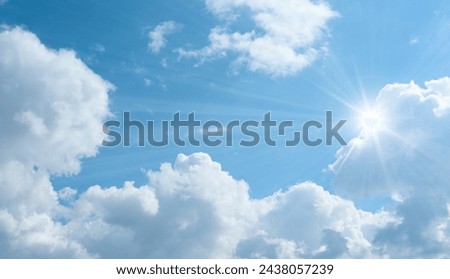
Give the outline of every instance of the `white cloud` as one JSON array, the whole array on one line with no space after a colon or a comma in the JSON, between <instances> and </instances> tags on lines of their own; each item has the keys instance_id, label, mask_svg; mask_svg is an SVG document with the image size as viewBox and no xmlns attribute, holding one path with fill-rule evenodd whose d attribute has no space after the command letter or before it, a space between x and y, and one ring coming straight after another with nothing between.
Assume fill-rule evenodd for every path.
<instances>
[{"instance_id":1,"label":"white cloud","mask_svg":"<svg viewBox=\"0 0 450 279\"><path fill-rule=\"evenodd\" d=\"M214 162L205 154L198 153L191 156L179 155L173 166L167 163L161 165L160 171L148 173L150 181L148 186L136 188L129 184L120 189L112 188L102 190L96 186L90 189L79 198L74 207L74 216L69 226L78 233L79 241L92 253L104 257L196 258L213 257L232 257L235 247L240 239L248 234L257 217L253 203L248 196L248 185L244 182L235 180L228 174L220 169L220 165ZM91 224L88 228L85 224Z\"/></svg>"},{"instance_id":2,"label":"white cloud","mask_svg":"<svg viewBox=\"0 0 450 279\"><path fill-rule=\"evenodd\" d=\"M367 197L365 198L392 197L398 203L394 211L400 223L387 226L378 232L373 243L379 254L388 257L447 257L449 252L447 222L449 214L447 209L450 196L448 184L450 180L450 148L448 144L450 116L450 78L446 77L440 79L425 82L425 86L421 87L413 82L406 84L387 84L379 93L374 106L383 114L383 124L376 133L356 138L338 152L336 162L330 166L335 173L334 184L337 193L350 198Z\"/></svg>"},{"instance_id":3,"label":"white cloud","mask_svg":"<svg viewBox=\"0 0 450 279\"><path fill-rule=\"evenodd\" d=\"M166 21L161 23L157 26L151 31L148 34L150 40L148 46L152 53L158 53L161 49L165 47L167 43L166 36L171 34L175 32L182 27L181 26L181 25L172 21Z\"/></svg>"},{"instance_id":4,"label":"white cloud","mask_svg":"<svg viewBox=\"0 0 450 279\"><path fill-rule=\"evenodd\" d=\"M77 190L69 187L66 187L58 191L58 198L62 201L72 201L78 192Z\"/></svg>"},{"instance_id":5,"label":"white cloud","mask_svg":"<svg viewBox=\"0 0 450 279\"><path fill-rule=\"evenodd\" d=\"M65 226L69 234L73 239L82 244L91 256L106 258L135 257L143 257L145 254L139 250L149 251L149 248L145 242L147 241L151 242L152 232L147 230L148 224L159 210L159 203L155 196L154 191L147 186L135 187L133 182L126 182L122 188L112 187L104 189L98 186L93 186L79 196L81 197L73 203L73 207L67 208L65 216L69 221Z\"/></svg>"},{"instance_id":6,"label":"white cloud","mask_svg":"<svg viewBox=\"0 0 450 279\"><path fill-rule=\"evenodd\" d=\"M101 44L97 43L95 44L90 48L94 51L100 53L104 53L106 50L105 46L104 46Z\"/></svg>"},{"instance_id":7,"label":"white cloud","mask_svg":"<svg viewBox=\"0 0 450 279\"><path fill-rule=\"evenodd\" d=\"M78 159L96 155L98 144L103 138L102 121L109 115L107 92L114 87L94 73L76 57L73 51L61 49L57 51L48 49L43 45L35 35L19 28L5 29L0 34L0 93L2 100L0 104L1 116L0 123L1 127L5 127L0 138L0 144L2 152L0 164L14 158L29 165L34 165L54 173L75 173L79 171L80 164Z\"/></svg>"},{"instance_id":8,"label":"white cloud","mask_svg":"<svg viewBox=\"0 0 450 279\"><path fill-rule=\"evenodd\" d=\"M100 186L93 186L88 189L77 202L76 206L78 210L88 213L82 213L90 217L98 215L105 219L118 220L122 219L130 221L139 212L144 215L151 216L158 212L158 202L155 197L153 190L146 186L138 188L135 187L133 182L126 182L122 188L111 187L103 190Z\"/></svg>"},{"instance_id":9,"label":"white cloud","mask_svg":"<svg viewBox=\"0 0 450 279\"><path fill-rule=\"evenodd\" d=\"M145 86L151 86L152 84L152 80L148 79L149 78L144 78L144 82Z\"/></svg>"},{"instance_id":10,"label":"white cloud","mask_svg":"<svg viewBox=\"0 0 450 279\"><path fill-rule=\"evenodd\" d=\"M0 258L71 258L88 257L88 254L83 246L69 237L63 225L57 221L58 217L59 207L56 194L53 189L48 174L44 171L33 172L28 166L16 161L11 161L0 166Z\"/></svg>"},{"instance_id":11,"label":"white cloud","mask_svg":"<svg viewBox=\"0 0 450 279\"><path fill-rule=\"evenodd\" d=\"M201 62L225 56L233 52L237 57L233 64L247 66L249 70L266 73L275 76L281 76L292 75L313 63L320 55L324 46L320 44L320 39L326 34L328 21L338 15L324 2L313 2L309 0L296 1L252 0L244 0L240 1L230 0L211 1L207 0L206 5L213 14L225 21L224 25L211 29L209 36L210 45L198 50L177 49L181 57L192 57L197 59ZM242 11L250 11L250 19L254 24L253 30L242 32L237 29L233 31L233 25L229 22L240 16Z\"/></svg>"},{"instance_id":12,"label":"white cloud","mask_svg":"<svg viewBox=\"0 0 450 279\"><path fill-rule=\"evenodd\" d=\"M377 230L389 223L395 223L395 219L386 212L370 213L358 210L351 201L345 200L326 191L322 187L310 182L307 182L290 187L286 192L278 192L262 201L264 203L270 205L266 213L261 216L258 226L258 231L255 236L242 242L238 249L240 256L245 257L289 258L336 257L349 257L358 258L372 256L371 251L372 247L371 242Z\"/></svg>"},{"instance_id":13,"label":"white cloud","mask_svg":"<svg viewBox=\"0 0 450 279\"><path fill-rule=\"evenodd\" d=\"M101 130L103 121L109 115L107 91L112 89L111 85L89 69L69 50L52 50L45 47L34 34L17 27L1 29L0 36L0 123L2 129L0 140L0 235L1 257L88 257L84 247L70 237L60 218L63 210L58 201L58 197L50 181L50 174L75 173L80 169L80 158L94 156L103 137Z\"/></svg>"},{"instance_id":14,"label":"white cloud","mask_svg":"<svg viewBox=\"0 0 450 279\"><path fill-rule=\"evenodd\" d=\"M167 58L163 58L161 61L161 65L163 68L168 69L168 63Z\"/></svg>"},{"instance_id":15,"label":"white cloud","mask_svg":"<svg viewBox=\"0 0 450 279\"><path fill-rule=\"evenodd\" d=\"M450 119L450 78L446 77L441 79L425 82L425 89L412 82L408 84L388 84L379 93L374 107L381 112L383 120L382 127L372 136L356 138L350 141L349 145L342 148L337 154L337 160L330 167L336 173L334 180L338 193L353 197L385 195L390 197L393 193L407 196L410 191L425 191L433 187L441 187L447 184L450 178L450 164L444 164L450 157L450 150L447 141L450 131L447 127Z\"/></svg>"}]
</instances>

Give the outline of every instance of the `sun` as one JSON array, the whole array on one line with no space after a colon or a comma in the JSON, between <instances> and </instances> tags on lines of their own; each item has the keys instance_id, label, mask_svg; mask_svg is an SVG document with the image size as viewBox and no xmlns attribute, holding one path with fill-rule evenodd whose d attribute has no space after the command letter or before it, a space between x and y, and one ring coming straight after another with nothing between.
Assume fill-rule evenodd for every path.
<instances>
[{"instance_id":1,"label":"sun","mask_svg":"<svg viewBox=\"0 0 450 279\"><path fill-rule=\"evenodd\" d=\"M360 111L359 110L358 116L359 126L362 134L365 135L375 135L379 133L385 126L385 117L381 111L379 109L375 108L367 108Z\"/></svg>"},{"instance_id":2,"label":"sun","mask_svg":"<svg viewBox=\"0 0 450 279\"><path fill-rule=\"evenodd\" d=\"M381 118L380 113L376 110L368 110L370 111L363 112L360 117L361 117L360 122L361 120L361 125L363 129L372 129L370 130L377 128L381 121Z\"/></svg>"}]
</instances>

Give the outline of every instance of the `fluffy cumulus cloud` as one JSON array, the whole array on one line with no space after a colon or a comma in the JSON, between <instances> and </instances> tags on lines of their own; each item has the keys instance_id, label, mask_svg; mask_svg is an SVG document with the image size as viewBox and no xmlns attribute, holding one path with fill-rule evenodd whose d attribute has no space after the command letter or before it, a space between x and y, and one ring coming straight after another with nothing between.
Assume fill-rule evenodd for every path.
<instances>
[{"instance_id":1,"label":"fluffy cumulus cloud","mask_svg":"<svg viewBox=\"0 0 450 279\"><path fill-rule=\"evenodd\" d=\"M450 155L450 146L448 145L450 116L450 78L446 77L440 79L428 81L422 87L413 82L406 84L389 84L380 91L374 106L379 116L376 123L338 152L336 162L329 167L335 172L334 185L338 193L349 198L374 198L382 196L391 196L396 203L395 214L403 221L395 225L391 225L379 231L374 240L380 254L395 257L440 257L449 254L448 213L449 196L450 166L448 162Z\"/></svg>"},{"instance_id":2,"label":"fluffy cumulus cloud","mask_svg":"<svg viewBox=\"0 0 450 279\"><path fill-rule=\"evenodd\" d=\"M148 33L149 40L148 46L149 50L153 53L157 53L163 48L166 46L167 42L166 36L171 34L177 31L177 30L181 28L181 25L172 21L165 21L156 26L153 30Z\"/></svg>"},{"instance_id":3,"label":"fluffy cumulus cloud","mask_svg":"<svg viewBox=\"0 0 450 279\"><path fill-rule=\"evenodd\" d=\"M233 257L234 248L242 237L247 236L257 219L257 213L253 202L248 198L248 185L242 181L237 181L221 169L219 164L212 161L208 155L199 153L191 156L179 155L174 165L166 163L161 165L160 171L149 172L149 185L138 188L129 183L122 188L102 189L97 186L91 188L76 201L72 212L74 216L69 224L73 231L78 232L79 241L94 255L104 257L198 258L211 257ZM85 224L92 224L88 228Z\"/></svg>"},{"instance_id":4,"label":"fluffy cumulus cloud","mask_svg":"<svg viewBox=\"0 0 450 279\"><path fill-rule=\"evenodd\" d=\"M210 45L197 50L191 50L179 49L178 51L181 57L190 57L195 58L202 62L231 54L236 56L233 66L245 65L249 70L266 73L273 76L284 76L293 74L310 65L324 52L325 46L320 43L327 30L327 22L338 15L324 2L316 2L308 0L295 1L255 0L206 0L206 6L216 16L222 20L225 24L212 28L209 37ZM233 21L241 20L243 16L245 20L250 20L254 26L249 30L241 30L234 28Z\"/></svg>"},{"instance_id":5,"label":"fluffy cumulus cloud","mask_svg":"<svg viewBox=\"0 0 450 279\"><path fill-rule=\"evenodd\" d=\"M326 191L322 187L310 182L306 182L291 187L285 192L278 192L262 200L264 211L251 237L242 241L238 246L237 255L241 257L290 258L353 257L351 258L372 257L372 247L371 243L378 229L388 224L398 222L395 218L386 212L370 213L358 210L351 201L345 200Z\"/></svg>"},{"instance_id":6,"label":"fluffy cumulus cloud","mask_svg":"<svg viewBox=\"0 0 450 279\"><path fill-rule=\"evenodd\" d=\"M44 46L33 33L17 28L3 28L0 33L0 124L2 131L0 138L0 151L2 155L0 159L0 213L1 257L80 257L87 256L86 249L66 235L64 225L57 221L61 212L57 197L49 180L51 174L77 173L80 168L80 158L94 156L103 137L101 129L104 118L109 115L107 92L112 89L111 85L93 72L69 50L51 50Z\"/></svg>"},{"instance_id":7,"label":"fluffy cumulus cloud","mask_svg":"<svg viewBox=\"0 0 450 279\"><path fill-rule=\"evenodd\" d=\"M168 163L161 164L160 171L148 171L149 185L137 188L127 182L124 187L103 189L97 186L92 187L76 201L71 212L70 230L76 232L77 241L85 247L91 255L101 257L207 258L254 257L355 257L370 256L371 242L377 229L396 220L386 212L374 213L364 212L356 209L352 202L344 200L327 192L321 187L312 183L305 183L294 186L285 192L278 192L264 199L256 200L249 198L249 186L243 181L237 180L221 169L220 165L204 153L196 153L189 156L180 154L173 165Z\"/></svg>"},{"instance_id":8,"label":"fluffy cumulus cloud","mask_svg":"<svg viewBox=\"0 0 450 279\"><path fill-rule=\"evenodd\" d=\"M69 237L62 223L57 221L59 208L57 197L50 182L48 174L41 171L33 172L25 165L17 161L12 161L0 166L0 247L0 258L56 258L89 257L88 253L82 245Z\"/></svg>"},{"instance_id":9,"label":"fluffy cumulus cloud","mask_svg":"<svg viewBox=\"0 0 450 279\"><path fill-rule=\"evenodd\" d=\"M132 257L142 257L148 249L145 244L146 240L151 239L151 231L146 230L147 224L158 211L159 207L159 203L155 196L154 191L147 186L135 187L133 182L127 182L121 187L116 187L102 188L99 186L92 186L67 208L64 215L69 221L65 226L69 235L75 240L88 250L90 257L105 257L109 258Z\"/></svg>"},{"instance_id":10,"label":"fluffy cumulus cloud","mask_svg":"<svg viewBox=\"0 0 450 279\"><path fill-rule=\"evenodd\" d=\"M18 28L1 30L0 37L0 92L2 101L0 105L1 114L0 123L3 130L0 140L0 147L2 151L0 163L4 163L13 158L28 165L32 165L47 170L52 173L75 173L79 171L80 165L79 158L93 156L97 153L98 142L102 140L103 134L101 129L103 119L109 114L107 91L113 89L111 85L93 72L69 50L51 50L45 47L34 34ZM48 156L53 153L58 156Z\"/></svg>"}]
</instances>

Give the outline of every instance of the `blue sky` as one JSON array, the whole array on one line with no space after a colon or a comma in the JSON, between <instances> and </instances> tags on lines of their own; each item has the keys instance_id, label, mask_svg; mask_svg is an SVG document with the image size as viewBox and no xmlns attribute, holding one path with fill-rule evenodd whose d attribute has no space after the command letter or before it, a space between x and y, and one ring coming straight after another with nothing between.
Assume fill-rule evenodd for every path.
<instances>
[{"instance_id":1,"label":"blue sky","mask_svg":"<svg viewBox=\"0 0 450 279\"><path fill-rule=\"evenodd\" d=\"M0 90L4 111L2 125L7 133L2 135L1 186L9 193L20 182L23 193L0 199L0 225L0 235L4 234L4 257L384 257L449 257L448 174L448 112L450 107L450 82L447 77L450 60L450 4L446 1L363 1L230 1L28 1L10 0L1 2L0 11L3 86ZM173 144L165 147L101 147L103 121L114 119L122 121L122 112L131 112L132 118L142 120L169 120L178 111L184 118L192 111L200 121L261 120L267 111L278 121L291 120L298 124L310 120L324 121L327 110L333 111L334 120L347 119L341 133L349 145L273 147L261 143L254 147L178 147ZM6 229L14 225L18 227L37 214L51 223L14 235ZM368 111L375 111L376 127L360 126L361 120ZM28 201L30 193L42 197L43 206ZM39 234L56 235L62 242L52 243ZM13 205L28 204L24 213ZM411 219L414 214L424 214L418 222ZM191 239L192 245L180 244L181 239ZM169 210L172 205L180 205L180 210ZM288 227L293 222L300 222L295 229ZM314 229L301 229L304 222ZM19 252L27 246L31 253ZM142 240L149 245L139 249ZM425 208L416 213L419 204ZM405 234L401 241L394 237ZM57 247L49 252L47 246Z\"/></svg>"}]
</instances>

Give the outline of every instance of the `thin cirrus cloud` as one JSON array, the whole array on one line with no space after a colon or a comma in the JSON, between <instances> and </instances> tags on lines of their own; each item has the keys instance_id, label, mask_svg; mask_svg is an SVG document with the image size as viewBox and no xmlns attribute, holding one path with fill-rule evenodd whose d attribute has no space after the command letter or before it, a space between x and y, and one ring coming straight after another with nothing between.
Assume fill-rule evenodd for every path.
<instances>
[{"instance_id":1,"label":"thin cirrus cloud","mask_svg":"<svg viewBox=\"0 0 450 279\"><path fill-rule=\"evenodd\" d=\"M230 0L211 1L207 0L206 5L210 12L223 22L223 24L212 28L209 35L209 45L199 49L191 50L182 48L176 49L181 59L182 57L198 59L199 63L231 55L236 57L232 63L233 68L244 66L254 72L260 72L274 76L286 76L294 74L309 66L322 55L326 52L326 46L321 42L328 29L328 22L339 15L326 2L314 2L309 0L295 1L283 1L265 0L261 1L247 0L238 1ZM245 32L233 28L233 22L237 17L242 17L253 22L253 29ZM245 18L243 11L250 11L249 18Z\"/></svg>"}]
</instances>

